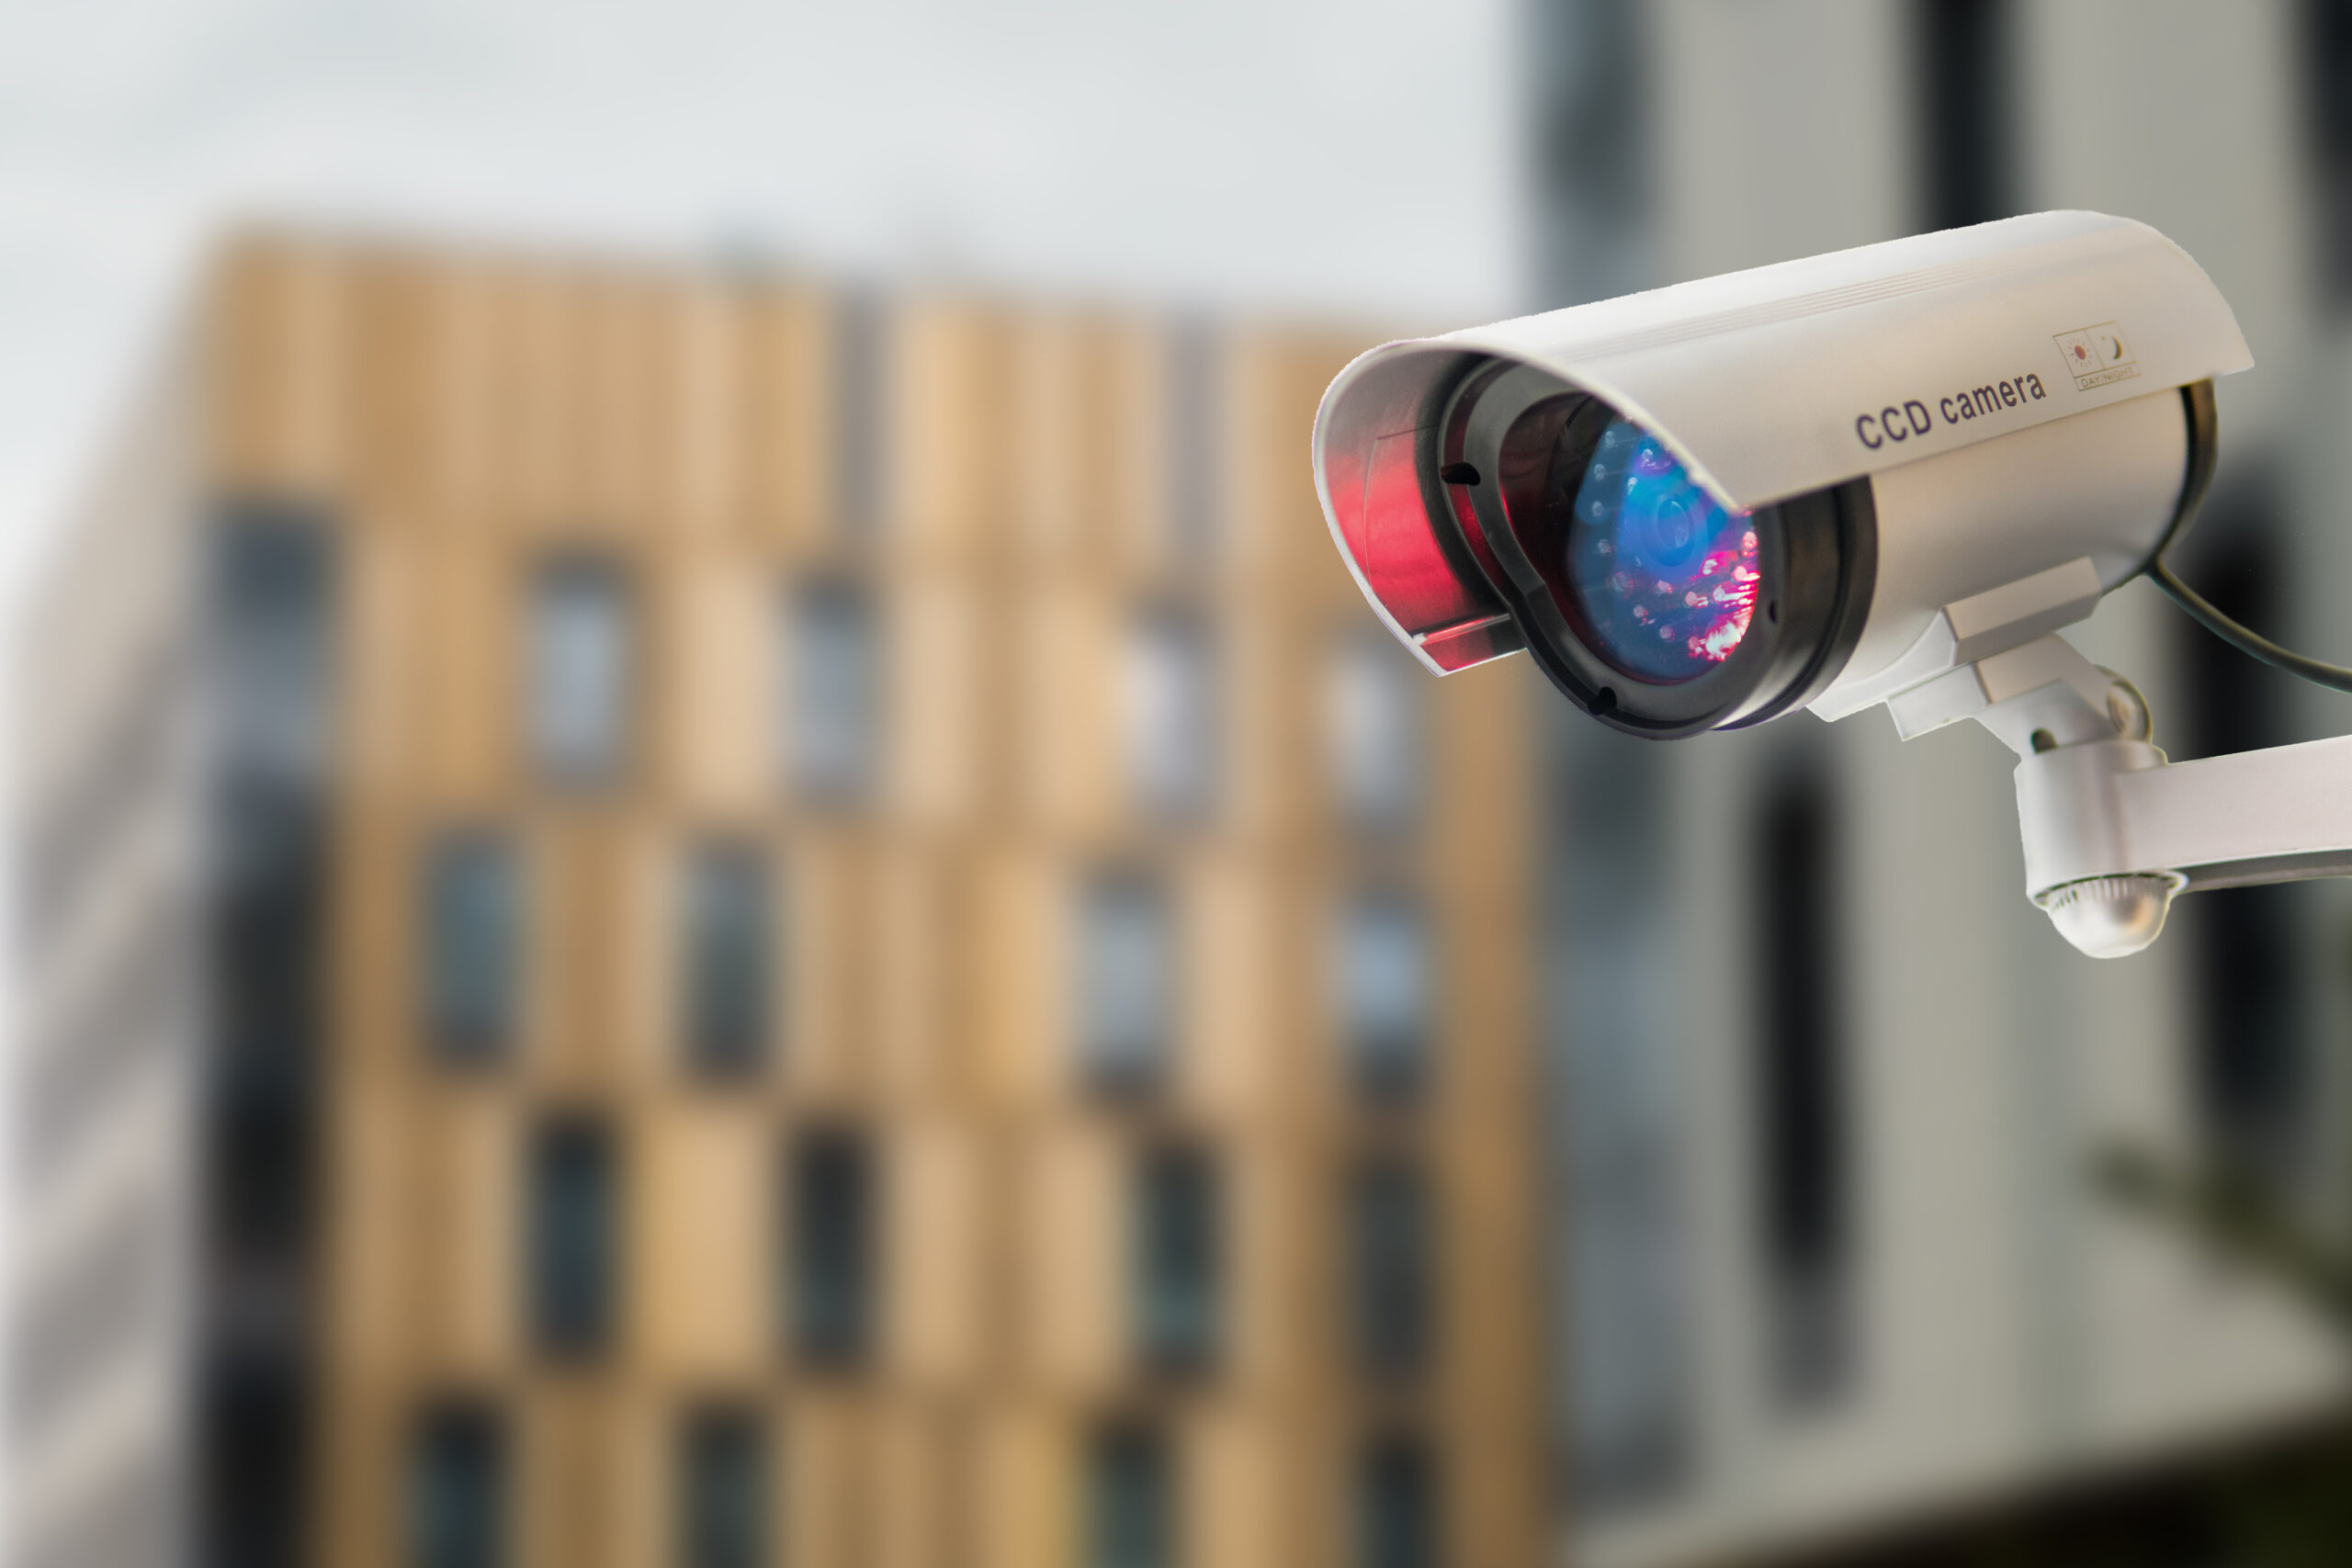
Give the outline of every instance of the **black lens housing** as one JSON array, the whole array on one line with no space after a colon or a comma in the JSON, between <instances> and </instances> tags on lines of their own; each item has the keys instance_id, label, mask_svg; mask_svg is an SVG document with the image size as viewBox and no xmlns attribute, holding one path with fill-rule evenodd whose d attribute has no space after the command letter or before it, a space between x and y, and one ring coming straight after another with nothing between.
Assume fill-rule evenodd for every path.
<instances>
[{"instance_id":1,"label":"black lens housing","mask_svg":"<svg viewBox=\"0 0 2352 1568\"><path fill-rule=\"evenodd\" d=\"M1451 526L1459 558L1473 561L1503 600L1538 664L1563 694L1591 716L1624 732L1664 739L1762 723L1813 700L1844 668L1867 619L1876 572L1877 525L1870 482L1865 477L1756 509L1759 581L1754 615L1739 643L1721 663L1685 681L1659 682L1627 673L1599 651L1577 627L1581 615L1560 567L1577 481L1616 411L1603 400L1531 367L1491 361L1473 368L1443 397L1443 416L1425 426L1419 466L1430 515Z\"/></svg>"}]
</instances>

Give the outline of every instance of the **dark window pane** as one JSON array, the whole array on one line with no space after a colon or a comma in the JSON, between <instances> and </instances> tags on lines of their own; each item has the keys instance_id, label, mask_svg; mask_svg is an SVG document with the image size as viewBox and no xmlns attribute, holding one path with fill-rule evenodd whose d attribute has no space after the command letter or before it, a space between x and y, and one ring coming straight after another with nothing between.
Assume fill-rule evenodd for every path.
<instances>
[{"instance_id":1,"label":"dark window pane","mask_svg":"<svg viewBox=\"0 0 2352 1568\"><path fill-rule=\"evenodd\" d=\"M725 1077L757 1068L765 1059L771 1030L775 939L767 865L757 851L733 845L711 845L699 850L689 859L684 898L682 971L683 1032L691 1066L707 1075Z\"/></svg>"},{"instance_id":2,"label":"dark window pane","mask_svg":"<svg viewBox=\"0 0 2352 1568\"><path fill-rule=\"evenodd\" d=\"M1550 1233L1563 1289L1556 1294L1552 1384L1560 1409L1573 1495L1589 1519L1645 1507L1679 1488L1690 1472L1698 1423L1695 1288L1687 1265L1698 1249L1684 1193L1694 1123L1679 1064L1686 1055L1679 1020L1657 999L1674 994L1689 965L1688 939L1678 919L1682 890L1655 869L1673 862L1683 826L1673 812L1669 750L1644 739L1596 731L1569 710L1549 723L1554 766L1548 796L1557 919L1546 946L1555 1067L1546 1079L1549 1149Z\"/></svg>"},{"instance_id":3,"label":"dark window pane","mask_svg":"<svg viewBox=\"0 0 2352 1568\"><path fill-rule=\"evenodd\" d=\"M481 1060L503 1055L512 1046L517 1022L521 953L521 907L514 857L505 840L481 831L446 835L432 845L424 874L419 942L423 965L424 1028L431 1042L445 1056Z\"/></svg>"},{"instance_id":4,"label":"dark window pane","mask_svg":"<svg viewBox=\"0 0 2352 1568\"><path fill-rule=\"evenodd\" d=\"M1129 784L1143 812L1169 821L1191 821L1204 816L1213 808L1221 762L1212 647L1207 625L1198 614L1183 607L1162 605L1143 611L1130 626L1123 663L1120 699Z\"/></svg>"},{"instance_id":5,"label":"dark window pane","mask_svg":"<svg viewBox=\"0 0 2352 1568\"><path fill-rule=\"evenodd\" d=\"M407 1562L414 1568L498 1568L509 1560L506 1540L507 1461L503 1427L495 1412L481 1405L461 1403L429 1411L415 1429L407 1498Z\"/></svg>"},{"instance_id":6,"label":"dark window pane","mask_svg":"<svg viewBox=\"0 0 2352 1568\"><path fill-rule=\"evenodd\" d=\"M619 1198L616 1152L609 1129L591 1119L566 1116L541 1125L531 1146L527 1289L532 1337L541 1349L558 1355L580 1355L602 1349L614 1332L619 1272Z\"/></svg>"},{"instance_id":7,"label":"dark window pane","mask_svg":"<svg viewBox=\"0 0 2352 1568\"><path fill-rule=\"evenodd\" d=\"M1148 1367L1159 1371L1195 1371L1214 1364L1219 1350L1223 1307L1221 1196L1216 1167L1207 1151L1189 1145L1161 1145L1142 1153L1133 1177L1134 1330L1138 1355Z\"/></svg>"},{"instance_id":8,"label":"dark window pane","mask_svg":"<svg viewBox=\"0 0 2352 1568\"><path fill-rule=\"evenodd\" d=\"M328 908L324 829L316 813L239 790L224 799L217 820L219 854L209 912L211 1038L209 1149L211 1231L216 1258L226 1267L263 1269L289 1280L299 1278L308 1240L311 1172L310 1141L320 1039Z\"/></svg>"},{"instance_id":9,"label":"dark window pane","mask_svg":"<svg viewBox=\"0 0 2352 1568\"><path fill-rule=\"evenodd\" d=\"M322 523L296 509L251 502L228 508L213 536L213 593L208 624L212 692L219 725L212 805L213 988L219 1046L225 1070L284 1068L312 1053L325 923L326 845L322 800L333 684L333 550Z\"/></svg>"},{"instance_id":10,"label":"dark window pane","mask_svg":"<svg viewBox=\"0 0 2352 1568\"><path fill-rule=\"evenodd\" d=\"M739 1409L710 1409L690 1416L681 1435L677 1483L678 1561L682 1568L762 1568L770 1562L770 1466L765 1434L755 1414Z\"/></svg>"},{"instance_id":11,"label":"dark window pane","mask_svg":"<svg viewBox=\"0 0 2352 1568\"><path fill-rule=\"evenodd\" d=\"M234 787L220 796L214 820L217 858L211 881L212 998L219 1067L225 1074L290 1069L316 1055L327 907L325 826L313 804L277 795Z\"/></svg>"},{"instance_id":12,"label":"dark window pane","mask_svg":"<svg viewBox=\"0 0 2352 1568\"><path fill-rule=\"evenodd\" d=\"M787 1212L791 1216L787 1289L793 1341L802 1357L820 1363L850 1363L862 1359L869 1349L876 1305L876 1176L866 1141L855 1132L835 1129L806 1134L793 1147L787 1169Z\"/></svg>"},{"instance_id":13,"label":"dark window pane","mask_svg":"<svg viewBox=\"0 0 2352 1568\"><path fill-rule=\"evenodd\" d=\"M244 500L222 507L213 534L210 640L220 763L231 778L301 784L320 777L330 749L334 553L330 520L313 509L285 502Z\"/></svg>"},{"instance_id":14,"label":"dark window pane","mask_svg":"<svg viewBox=\"0 0 2352 1568\"><path fill-rule=\"evenodd\" d=\"M1924 229L1938 230L1970 225L2008 216L2016 210L2012 124L2011 46L2007 0L1914 0L1916 96Z\"/></svg>"},{"instance_id":15,"label":"dark window pane","mask_svg":"<svg viewBox=\"0 0 2352 1568\"><path fill-rule=\"evenodd\" d=\"M211 853L202 927L209 943L207 1069L198 1189L204 1195L202 1348L195 1505L207 1559L263 1568L289 1568L301 1558L310 1488L308 1414L312 1404L306 1300L314 1225L316 1086L330 932L330 829L323 801L333 749L334 548L326 518L301 506L246 502L223 508L213 533L205 630L215 741L209 807ZM89 1314L76 1329L105 1355L110 1333L149 1292L138 1279L117 1279L108 1313Z\"/></svg>"},{"instance_id":16,"label":"dark window pane","mask_svg":"<svg viewBox=\"0 0 2352 1568\"><path fill-rule=\"evenodd\" d=\"M1433 979L1427 922L1419 900L1405 893L1384 891L1358 896L1344 911L1338 960L1338 1005L1351 1073L1360 1089L1377 1098L1408 1096L1420 1087L1426 1074L1431 1024Z\"/></svg>"},{"instance_id":17,"label":"dark window pane","mask_svg":"<svg viewBox=\"0 0 2352 1568\"><path fill-rule=\"evenodd\" d=\"M1782 781L1765 797L1757 828L1754 927L1758 936L1759 1224L1769 1304L1770 1361L1778 1395L1792 1405L1814 1404L1834 1394L1848 1379L1852 1340L1850 1313L1851 1218L1843 1055L1837 1004L1842 976L1838 963L1834 818L1825 779L1807 773Z\"/></svg>"},{"instance_id":18,"label":"dark window pane","mask_svg":"<svg viewBox=\"0 0 2352 1568\"><path fill-rule=\"evenodd\" d=\"M790 678L784 691L787 705L779 731L786 739L788 774L797 789L818 800L846 804L865 798L874 788L878 767L880 675L875 610L867 592L854 583L831 581L805 584L787 597L785 656Z\"/></svg>"},{"instance_id":19,"label":"dark window pane","mask_svg":"<svg viewBox=\"0 0 2352 1568\"><path fill-rule=\"evenodd\" d=\"M1420 810L1425 785L1424 684L1430 678L1385 631L1367 629L1346 636L1332 653L1326 695L1330 778L1342 812L1351 827L1365 831L1393 830L1410 825Z\"/></svg>"},{"instance_id":20,"label":"dark window pane","mask_svg":"<svg viewBox=\"0 0 2352 1568\"><path fill-rule=\"evenodd\" d=\"M2300 935L2316 924L2308 887L2289 885L2218 890L2179 906L2192 1007L2190 1088L2199 1131L2213 1156L2245 1176L2290 1185L2312 1147L2315 1107L2324 1099L2312 1032L2308 950ZM2182 626L2180 668L2187 696L2180 734L2188 756L2218 756L2280 746L2298 741L2292 679L2253 661L2193 625ZM2283 502L2267 490L2240 486L2210 502L2185 575L2224 613L2270 635L2283 635L2292 609L2286 554L2281 548Z\"/></svg>"},{"instance_id":21,"label":"dark window pane","mask_svg":"<svg viewBox=\"0 0 2352 1568\"><path fill-rule=\"evenodd\" d=\"M1173 964L1171 921L1166 896L1159 882L1140 873L1116 871L1098 874L1086 886L1078 943L1080 964L1078 1007L1082 1071L1091 1086L1112 1089L1136 1089L1156 1085L1167 1069L1172 1029Z\"/></svg>"},{"instance_id":22,"label":"dark window pane","mask_svg":"<svg viewBox=\"0 0 2352 1568\"><path fill-rule=\"evenodd\" d=\"M1388 1437L1371 1442L1363 1455L1358 1481L1357 1561L1361 1568L1434 1568L1440 1560L1437 1497L1433 1464L1425 1444L1408 1437Z\"/></svg>"},{"instance_id":23,"label":"dark window pane","mask_svg":"<svg viewBox=\"0 0 2352 1568\"><path fill-rule=\"evenodd\" d=\"M209 1110L208 1182L212 1265L221 1283L268 1280L272 1290L299 1290L315 1215L313 1098L305 1086L247 1071L215 1088Z\"/></svg>"},{"instance_id":24,"label":"dark window pane","mask_svg":"<svg viewBox=\"0 0 2352 1568\"><path fill-rule=\"evenodd\" d=\"M1086 1528L1087 1568L1174 1568L1177 1561L1172 1475L1166 1442L1159 1433L1146 1426L1123 1424L1103 1429L1093 1439L1087 1475Z\"/></svg>"},{"instance_id":25,"label":"dark window pane","mask_svg":"<svg viewBox=\"0 0 2352 1568\"><path fill-rule=\"evenodd\" d=\"M1655 255L1661 182L1657 176L1661 101L1671 103L1672 84L1659 81L1652 15L1640 0L1555 0L1525 10L1524 55L1534 78L1530 95L1534 131L1532 162L1536 189L1532 229L1537 279L1546 305L1566 305L1612 297L1657 283Z\"/></svg>"},{"instance_id":26,"label":"dark window pane","mask_svg":"<svg viewBox=\"0 0 2352 1568\"><path fill-rule=\"evenodd\" d=\"M205 1561L250 1568L297 1568L303 1561L312 1467L310 1461L310 1388L300 1368L285 1357L238 1353L217 1355L203 1382L202 1441L197 1451Z\"/></svg>"},{"instance_id":27,"label":"dark window pane","mask_svg":"<svg viewBox=\"0 0 2352 1568\"><path fill-rule=\"evenodd\" d=\"M2338 0L2302 0L2299 43L2302 66L2306 146L2309 150L2313 201L2312 226L2317 244L2317 279L2339 306L2352 292L2352 10Z\"/></svg>"},{"instance_id":28,"label":"dark window pane","mask_svg":"<svg viewBox=\"0 0 2352 1568\"><path fill-rule=\"evenodd\" d=\"M543 566L534 581L530 629L529 738L534 759L542 774L562 784L591 784L611 781L624 765L628 740L635 653L628 590L619 567L604 559L575 556Z\"/></svg>"},{"instance_id":29,"label":"dark window pane","mask_svg":"<svg viewBox=\"0 0 2352 1568\"><path fill-rule=\"evenodd\" d=\"M1396 1375L1419 1371L1428 1357L1434 1299L1435 1262L1430 1198L1420 1169L1398 1156L1370 1159L1355 1172L1349 1195L1350 1299L1356 1353L1363 1367L1377 1374Z\"/></svg>"}]
</instances>

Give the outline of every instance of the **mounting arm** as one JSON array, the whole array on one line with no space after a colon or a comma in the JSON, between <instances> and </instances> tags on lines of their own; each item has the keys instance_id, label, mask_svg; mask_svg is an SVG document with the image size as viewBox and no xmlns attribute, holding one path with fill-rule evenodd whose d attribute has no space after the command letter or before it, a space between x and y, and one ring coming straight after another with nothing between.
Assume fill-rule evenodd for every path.
<instances>
[{"instance_id":1,"label":"mounting arm","mask_svg":"<svg viewBox=\"0 0 2352 1568\"><path fill-rule=\"evenodd\" d=\"M1887 701L1905 739L1972 716L2000 738L2021 759L2016 772L2028 894L2074 945L2095 957L2120 957L2146 948L2160 933L2172 897L2180 892L2352 874L2352 736L2175 764L2151 743L2147 704L2129 682L2098 667L2052 634L1957 669Z\"/></svg>"}]
</instances>

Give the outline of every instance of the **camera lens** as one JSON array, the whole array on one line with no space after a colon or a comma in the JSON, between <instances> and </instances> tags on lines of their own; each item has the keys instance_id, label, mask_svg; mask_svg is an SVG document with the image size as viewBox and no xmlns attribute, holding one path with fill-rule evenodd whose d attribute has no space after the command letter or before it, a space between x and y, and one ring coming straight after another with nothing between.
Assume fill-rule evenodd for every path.
<instances>
[{"instance_id":1,"label":"camera lens","mask_svg":"<svg viewBox=\"0 0 2352 1568\"><path fill-rule=\"evenodd\" d=\"M1860 636L1876 573L1876 525L1869 481L1858 480L1743 509L1709 487L1665 439L1595 394L1568 386L1540 367L1497 362L1473 369L1450 391L1441 422L1421 430L1427 515L1451 525L1453 555L1480 575L1505 604L1511 626L1548 678L1588 712L1622 730L1662 739L1758 722L1806 702L1836 675Z\"/></svg>"},{"instance_id":2,"label":"camera lens","mask_svg":"<svg viewBox=\"0 0 2352 1568\"><path fill-rule=\"evenodd\" d=\"M1755 613L1760 571L1757 525L1750 513L1726 508L1703 490L1655 436L1619 416L1607 424L1579 473L1554 474L1555 487L1576 486L1562 547L1571 615L1590 648L1621 673L1647 682L1674 683L1700 677L1727 659L1747 635Z\"/></svg>"}]
</instances>

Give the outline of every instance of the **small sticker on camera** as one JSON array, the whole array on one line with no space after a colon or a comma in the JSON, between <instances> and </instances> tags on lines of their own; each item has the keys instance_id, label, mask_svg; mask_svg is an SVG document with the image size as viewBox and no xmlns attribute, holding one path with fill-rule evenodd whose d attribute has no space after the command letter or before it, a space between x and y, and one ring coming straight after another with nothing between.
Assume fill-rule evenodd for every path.
<instances>
[{"instance_id":1,"label":"small sticker on camera","mask_svg":"<svg viewBox=\"0 0 2352 1568\"><path fill-rule=\"evenodd\" d=\"M2079 390L2087 390L2140 376L2134 354L2115 322L2109 321L2056 334L2053 339Z\"/></svg>"}]
</instances>

